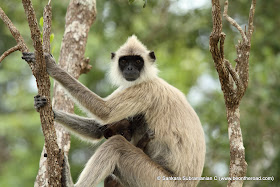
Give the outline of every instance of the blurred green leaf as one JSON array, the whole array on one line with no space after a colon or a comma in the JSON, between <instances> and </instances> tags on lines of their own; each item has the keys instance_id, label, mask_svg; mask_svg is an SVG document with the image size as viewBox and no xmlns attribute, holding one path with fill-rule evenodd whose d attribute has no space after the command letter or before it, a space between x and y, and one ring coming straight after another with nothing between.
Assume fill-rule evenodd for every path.
<instances>
[{"instance_id":1,"label":"blurred green leaf","mask_svg":"<svg viewBox=\"0 0 280 187\"><path fill-rule=\"evenodd\" d=\"M50 43L52 43L54 38L54 34L53 32L50 36Z\"/></svg>"},{"instance_id":2,"label":"blurred green leaf","mask_svg":"<svg viewBox=\"0 0 280 187\"><path fill-rule=\"evenodd\" d=\"M40 20L39 24L42 29L43 27L43 23L44 21L42 16L40 19Z\"/></svg>"}]
</instances>

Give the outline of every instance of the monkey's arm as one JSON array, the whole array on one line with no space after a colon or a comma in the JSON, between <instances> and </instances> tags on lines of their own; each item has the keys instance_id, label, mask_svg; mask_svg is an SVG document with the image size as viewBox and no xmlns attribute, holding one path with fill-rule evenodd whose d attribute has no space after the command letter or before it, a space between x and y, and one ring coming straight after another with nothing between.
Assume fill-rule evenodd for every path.
<instances>
[{"instance_id":1,"label":"monkey's arm","mask_svg":"<svg viewBox=\"0 0 280 187\"><path fill-rule=\"evenodd\" d=\"M101 120L105 123L110 123L115 122L128 117L133 116L142 112L145 111L151 101L147 98L152 96L146 93L146 89L136 87L132 89L126 89L125 92L120 92L114 93L110 96L108 100L103 99L91 91L79 82L69 74L58 66L55 62L54 58L49 54L45 54L45 58L47 70L50 76L60 83L73 98L75 102L81 106L87 111L93 114L97 118ZM35 57L33 53L24 53L22 58L28 62L35 62Z\"/></svg>"},{"instance_id":2,"label":"monkey's arm","mask_svg":"<svg viewBox=\"0 0 280 187\"><path fill-rule=\"evenodd\" d=\"M55 121L59 122L61 124L67 128L67 129L75 134L79 135L86 138L94 139L99 139L103 137L102 125L101 125L94 120L90 118L81 117L79 116L63 112L58 110L54 110L55 117Z\"/></svg>"},{"instance_id":3,"label":"monkey's arm","mask_svg":"<svg viewBox=\"0 0 280 187\"><path fill-rule=\"evenodd\" d=\"M105 102L102 98L95 94L79 82L73 77L64 70L57 65L54 58L53 58L51 54L47 54L45 53L44 55L48 74L54 79L62 85L66 90L74 99L75 102L81 106L87 111L96 115L96 117L101 116L107 115L109 113L109 109L110 108L106 107ZM23 53L22 59L23 59L28 62L31 62L36 63L34 53Z\"/></svg>"},{"instance_id":4,"label":"monkey's arm","mask_svg":"<svg viewBox=\"0 0 280 187\"><path fill-rule=\"evenodd\" d=\"M143 150L144 150L148 143L153 139L154 139L155 134L153 130L149 129L148 130L139 141L136 146L137 147Z\"/></svg>"},{"instance_id":5,"label":"monkey's arm","mask_svg":"<svg viewBox=\"0 0 280 187\"><path fill-rule=\"evenodd\" d=\"M101 125L93 119L91 118L87 118L63 112L62 111L53 109L54 115L54 120L58 122L64 126L70 131L82 137L93 139L99 139L103 136L104 126ZM35 107L37 111L42 107L46 105L47 101L45 97L38 95L37 94L34 98L34 107Z\"/></svg>"}]
</instances>

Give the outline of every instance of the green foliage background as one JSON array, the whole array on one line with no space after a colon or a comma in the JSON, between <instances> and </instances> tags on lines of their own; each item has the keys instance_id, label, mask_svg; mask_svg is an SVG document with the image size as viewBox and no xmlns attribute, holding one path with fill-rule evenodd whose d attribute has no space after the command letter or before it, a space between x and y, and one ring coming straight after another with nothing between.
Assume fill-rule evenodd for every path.
<instances>
[{"instance_id":1,"label":"green foliage background","mask_svg":"<svg viewBox=\"0 0 280 187\"><path fill-rule=\"evenodd\" d=\"M208 47L209 37L212 26L210 1L201 7L191 9L187 11L176 5L177 0L154 1L149 0L147 6L143 9L143 1L135 1L131 4L126 0L120 0L114 1L104 0L97 2L98 15L89 35L87 46L86 56L90 57L93 68L91 72L81 76L80 81L101 96L107 96L114 89L110 85L105 73L110 63L110 52L115 51L130 35L135 34L152 50L156 53L158 66L161 71L160 76L176 87L183 91L199 115L204 128L207 144L206 162L203 176L227 176L229 161L229 144L228 140L226 116L223 97ZM243 186L250 186L273 187L280 186L279 178L280 174L280 151L279 147L280 137L279 117L280 113L280 104L279 100L280 92L280 49L279 34L280 16L279 11L280 1L276 0L257 1L257 5L255 21L255 31L252 38L252 49L250 57L250 74L249 87L241 103L241 122L248 166L247 176L273 176L275 181L246 181ZM28 65L21 59L21 54L17 52L11 55L0 64L0 186L32 186L37 173L40 155L44 140L41 130L39 116L33 108L33 96L37 94L35 82ZM18 1L10 0L1 0L0 5L20 31L31 50L32 44L28 26L22 5ZM70 158L73 178L76 179L88 159L97 147L85 143L73 137L71 147ZM64 30L65 16L68 0L53 1L53 23L52 30L54 37L52 44L53 55L58 58L60 46ZM229 14L243 26L246 24L250 6L250 0L230 1ZM233 62L235 58L235 45L240 36L237 30L224 21L224 31L227 35L225 49L227 57ZM4 24L0 20L0 54L16 44L13 38ZM226 185L226 181L201 181L198 186L213 186L218 187ZM33 1L39 19L42 15L44 3Z\"/></svg>"}]
</instances>

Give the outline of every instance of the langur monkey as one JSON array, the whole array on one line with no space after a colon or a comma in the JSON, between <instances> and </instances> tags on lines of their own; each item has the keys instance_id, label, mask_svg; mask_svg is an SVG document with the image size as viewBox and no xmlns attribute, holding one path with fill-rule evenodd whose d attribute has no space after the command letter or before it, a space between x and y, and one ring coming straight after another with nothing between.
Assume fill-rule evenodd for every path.
<instances>
[{"instance_id":1,"label":"langur monkey","mask_svg":"<svg viewBox=\"0 0 280 187\"><path fill-rule=\"evenodd\" d=\"M59 122L72 132L87 140L97 140L103 137L101 128L103 124L113 123L123 119L135 116L140 114L144 115L146 123L143 127L136 128L130 144L122 135L116 135L110 138L100 146L89 160L75 185L77 187L96 186L100 181L113 172L123 186L130 187L192 187L197 185L199 181L195 180L183 180L186 177L200 177L203 170L206 149L203 129L197 115L186 99L185 95L162 79L157 76L158 70L155 63L156 59L155 53L149 50L133 35L114 53L111 56L111 66L110 75L113 84L119 86L117 90L104 99L94 93L80 83L57 65L53 57L49 54L45 55L46 66L48 74L64 87L67 92L71 95L75 102L81 106L92 118L85 118L55 110L55 120ZM155 132L154 139L149 142L145 149L145 153L141 150L134 146L141 138L148 128ZM35 58L33 53L24 53L22 58L28 62L35 62ZM162 180L169 176L177 177L182 180ZM67 184L71 186L74 184Z\"/></svg>"}]
</instances>

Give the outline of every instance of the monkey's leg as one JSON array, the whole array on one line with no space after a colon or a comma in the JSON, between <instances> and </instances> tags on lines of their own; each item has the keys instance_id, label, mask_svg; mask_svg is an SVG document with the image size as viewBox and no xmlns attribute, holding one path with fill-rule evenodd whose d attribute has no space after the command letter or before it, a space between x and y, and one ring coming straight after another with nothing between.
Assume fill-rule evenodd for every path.
<instances>
[{"instance_id":1,"label":"monkey's leg","mask_svg":"<svg viewBox=\"0 0 280 187\"><path fill-rule=\"evenodd\" d=\"M155 163L141 150L130 143L123 137L119 135L115 135L109 139L103 144L99 147L95 153L90 159L86 165L79 178L75 186L78 187L95 186L103 179L110 174L115 170L114 174L120 179L122 184L126 186L137 187L163 187L180 186L177 181L168 181L158 180L158 177L167 176L171 175L166 171L159 165Z\"/></svg>"},{"instance_id":2,"label":"monkey's leg","mask_svg":"<svg viewBox=\"0 0 280 187\"><path fill-rule=\"evenodd\" d=\"M70 167L67 155L65 153L64 155L63 165L62 176L62 187L74 187L73 181L71 176Z\"/></svg>"}]
</instances>

